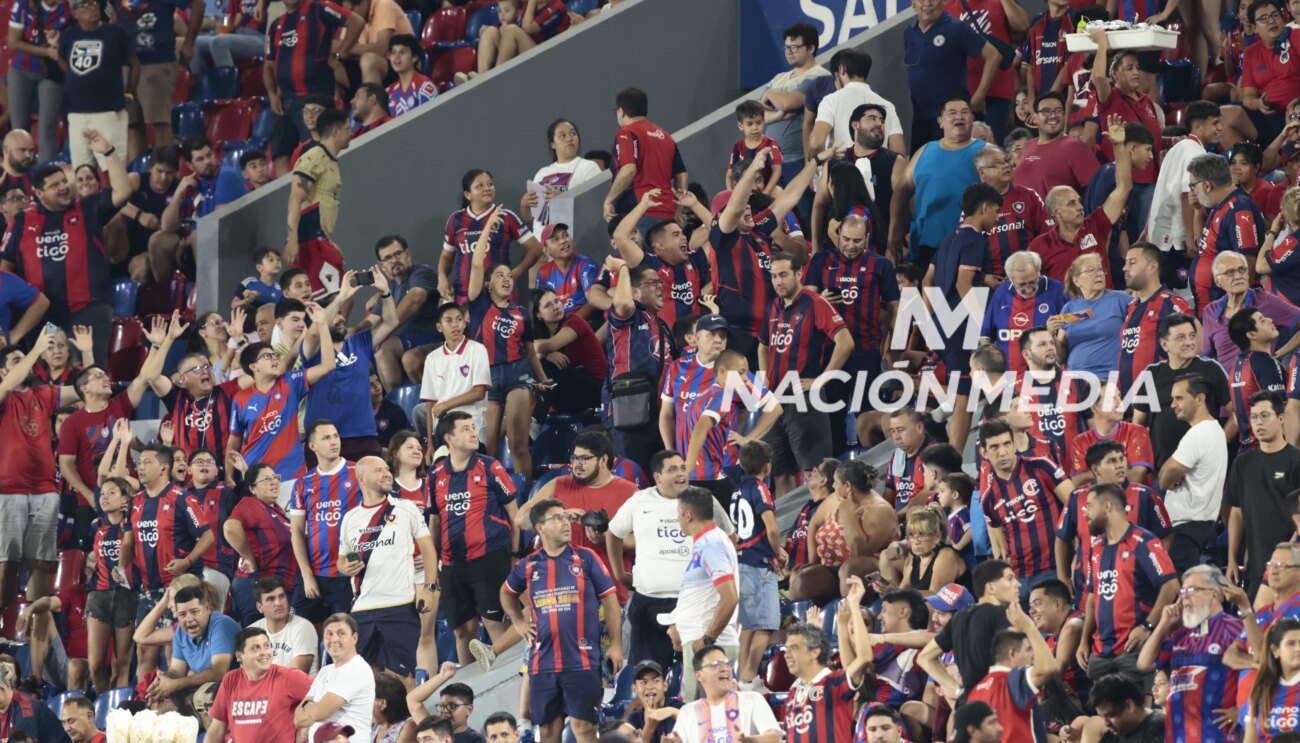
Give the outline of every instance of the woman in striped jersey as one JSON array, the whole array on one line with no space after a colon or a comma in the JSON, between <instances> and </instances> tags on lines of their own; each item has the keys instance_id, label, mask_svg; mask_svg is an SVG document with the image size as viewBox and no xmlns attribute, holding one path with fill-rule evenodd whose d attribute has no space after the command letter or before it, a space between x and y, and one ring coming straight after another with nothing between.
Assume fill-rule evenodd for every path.
<instances>
[{"instance_id":1,"label":"woman in striped jersey","mask_svg":"<svg viewBox=\"0 0 1300 743\"><path fill-rule=\"evenodd\" d=\"M1285 619L1277 622L1270 628L1267 639L1268 651L1251 693L1244 743L1267 743L1280 734L1297 729L1300 718L1300 621Z\"/></svg>"}]
</instances>

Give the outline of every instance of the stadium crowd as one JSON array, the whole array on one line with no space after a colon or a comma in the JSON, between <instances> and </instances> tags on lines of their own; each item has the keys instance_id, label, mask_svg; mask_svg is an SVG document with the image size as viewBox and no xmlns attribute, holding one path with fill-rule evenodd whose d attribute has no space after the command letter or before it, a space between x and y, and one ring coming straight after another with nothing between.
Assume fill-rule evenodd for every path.
<instances>
[{"instance_id":1,"label":"stadium crowd","mask_svg":"<svg viewBox=\"0 0 1300 743\"><path fill-rule=\"evenodd\" d=\"M0 740L97 743L111 707L195 715L210 741L587 742L1070 741L1293 741L1300 735L1300 280L1300 56L1290 56L1300 4L1255 0L1230 9L1202 88L1175 101L1172 81L1189 51L1113 50L1104 31L1087 32L1097 52L1066 54L1064 37L1081 17L1183 25L1178 0L1093 6L1057 0L1033 20L1015 0L916 0L904 37L912 126L870 85L872 57L844 49L820 67L815 27L783 29L787 71L735 111L739 140L712 163L686 163L638 88L617 94L618 134L610 152L583 150L578 123L558 118L546 131L552 157L513 211L486 170L468 171L436 261L398 234L376 236L372 266L347 266L332 236L341 213L339 155L354 134L383 122L386 78L418 106L420 44L377 20L402 12L392 0L294 2L266 33L264 77L272 110L284 118L270 149L228 162L201 136L173 144L145 90L172 89L178 63L221 65L254 56L263 8L244 3L229 34L201 35L202 0L194 0L184 31L149 15L176 53L147 60L139 2L108 23L91 0L30 9L19 0L11 24L9 93L40 96L40 149L22 128L4 137L0 194L0 605ZM256 248L225 312L192 313L193 221L279 173L292 178L285 246ZM560 0L499 0L500 27L479 37L478 73L544 39L547 23L574 22ZM457 676L524 645L518 708L495 711L474 731L475 689ZM575 218L566 190L596 177L607 179L607 251ZM46 101L57 61L73 161L51 161ZM127 169L145 144L146 122L156 145L142 173ZM858 456L893 446L880 469Z\"/></svg>"}]
</instances>

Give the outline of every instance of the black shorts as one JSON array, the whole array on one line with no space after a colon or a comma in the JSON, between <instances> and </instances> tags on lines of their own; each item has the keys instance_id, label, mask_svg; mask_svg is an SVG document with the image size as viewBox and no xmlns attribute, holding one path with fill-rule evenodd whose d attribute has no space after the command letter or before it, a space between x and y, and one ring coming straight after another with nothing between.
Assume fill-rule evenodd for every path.
<instances>
[{"instance_id":1,"label":"black shorts","mask_svg":"<svg viewBox=\"0 0 1300 743\"><path fill-rule=\"evenodd\" d=\"M563 716L594 723L600 721L600 708L603 697L600 669L592 669L587 671L573 670L562 673L548 672L535 674L530 677L529 696L533 719L544 725Z\"/></svg>"},{"instance_id":2,"label":"black shorts","mask_svg":"<svg viewBox=\"0 0 1300 743\"><path fill-rule=\"evenodd\" d=\"M441 566L439 580L442 593L440 605L449 627L457 627L477 617L499 622L504 621L504 611L501 605L499 593L512 568L511 557L507 551L497 551L463 564Z\"/></svg>"},{"instance_id":3,"label":"black shorts","mask_svg":"<svg viewBox=\"0 0 1300 743\"><path fill-rule=\"evenodd\" d=\"M291 601L294 614L305 618L318 625L334 613L350 613L352 605L353 595L350 577L345 576L331 577L316 576L320 597L313 599L307 598L305 591L305 582L301 579L296 582Z\"/></svg>"},{"instance_id":4,"label":"black shorts","mask_svg":"<svg viewBox=\"0 0 1300 743\"><path fill-rule=\"evenodd\" d=\"M415 668L416 658L414 638L418 638L421 627L420 618L414 603L394 607L357 611L352 614L358 625L358 638L357 651L369 664L386 669L402 677L411 676Z\"/></svg>"},{"instance_id":5,"label":"black shorts","mask_svg":"<svg viewBox=\"0 0 1300 743\"><path fill-rule=\"evenodd\" d=\"M832 457L831 426L828 413L811 408L801 413L793 406L787 406L772 428L763 439L773 448L772 471L773 475L788 475L800 471L809 471L824 459Z\"/></svg>"},{"instance_id":6,"label":"black shorts","mask_svg":"<svg viewBox=\"0 0 1300 743\"><path fill-rule=\"evenodd\" d=\"M85 610L86 617L115 628L134 627L136 620L136 613L140 595L130 589L118 587L113 589L90 591L87 595Z\"/></svg>"}]
</instances>

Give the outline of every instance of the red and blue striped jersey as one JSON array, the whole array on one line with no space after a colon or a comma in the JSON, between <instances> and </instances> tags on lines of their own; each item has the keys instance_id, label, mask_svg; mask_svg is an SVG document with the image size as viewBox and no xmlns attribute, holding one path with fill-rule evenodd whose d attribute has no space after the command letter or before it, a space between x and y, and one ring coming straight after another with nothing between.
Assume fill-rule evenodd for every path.
<instances>
[{"instance_id":1,"label":"red and blue striped jersey","mask_svg":"<svg viewBox=\"0 0 1300 743\"><path fill-rule=\"evenodd\" d=\"M174 576L164 568L173 560L187 558L208 528L201 507L195 498L174 484L168 484L157 497L151 497L142 489L133 499L129 515L129 523L134 543L134 561L141 591L152 591L168 587ZM202 561L196 561L189 572L201 576L203 567Z\"/></svg>"},{"instance_id":2,"label":"red and blue striped jersey","mask_svg":"<svg viewBox=\"0 0 1300 743\"><path fill-rule=\"evenodd\" d=\"M699 361L697 355L692 354L674 360L665 370L661 387L661 399L672 404L677 417L681 417L686 406L704 394L713 386L714 376L714 367L712 363L705 365Z\"/></svg>"},{"instance_id":3,"label":"red and blue striped jersey","mask_svg":"<svg viewBox=\"0 0 1300 743\"><path fill-rule=\"evenodd\" d=\"M1300 230L1286 235L1275 241L1274 247L1265 255L1272 272L1264 278L1264 286L1270 292L1286 299L1293 304L1300 304L1300 267Z\"/></svg>"},{"instance_id":4,"label":"red and blue striped jersey","mask_svg":"<svg viewBox=\"0 0 1300 743\"><path fill-rule=\"evenodd\" d=\"M317 468L302 478L296 486L290 504L290 516L305 516L305 532L309 562L315 575L323 577L340 577L344 575L337 569L338 549L341 538L341 524L346 513L360 505L362 496L352 463L344 461L332 472L326 473Z\"/></svg>"},{"instance_id":5,"label":"red and blue striped jersey","mask_svg":"<svg viewBox=\"0 0 1300 743\"><path fill-rule=\"evenodd\" d=\"M825 668L810 683L797 680L789 692L784 708L784 719L787 743L829 743L852 740L853 731L853 714L856 691L845 671Z\"/></svg>"},{"instance_id":6,"label":"red and blue striped jersey","mask_svg":"<svg viewBox=\"0 0 1300 743\"><path fill-rule=\"evenodd\" d=\"M903 449L895 449L886 470L884 483L886 501L892 499L892 505L900 510L910 503L913 495L925 488L924 468L920 459L921 454L934 442L927 436L915 453L909 456Z\"/></svg>"},{"instance_id":7,"label":"red and blue striped jersey","mask_svg":"<svg viewBox=\"0 0 1300 743\"><path fill-rule=\"evenodd\" d=\"M1167 355L1158 342L1158 327L1161 320L1168 315L1174 313L1192 314L1191 308L1183 298L1166 289L1161 288L1150 299L1143 301L1136 298L1129 304L1122 329L1118 364L1120 393L1126 393L1136 381L1139 374L1155 363L1166 359Z\"/></svg>"},{"instance_id":8,"label":"red and blue striped jersey","mask_svg":"<svg viewBox=\"0 0 1300 743\"><path fill-rule=\"evenodd\" d=\"M1166 740L1175 743L1234 743L1236 736L1226 733L1215 724L1218 709L1237 707L1238 673L1223 663L1224 654L1243 630L1242 620L1220 611L1199 628L1178 627L1162 643L1157 665L1169 674L1167 698L1164 702L1166 725Z\"/></svg>"},{"instance_id":9,"label":"red and blue striped jersey","mask_svg":"<svg viewBox=\"0 0 1300 743\"><path fill-rule=\"evenodd\" d=\"M441 565L463 564L494 552L511 550L511 523L505 507L515 501L516 493L513 481L500 461L474 452L464 470L456 471L452 468L451 457L442 458L426 478L431 489L429 511L440 516L439 554Z\"/></svg>"},{"instance_id":10,"label":"red and blue striped jersey","mask_svg":"<svg viewBox=\"0 0 1300 743\"><path fill-rule=\"evenodd\" d=\"M1091 428L1075 437L1070 448L1069 476L1074 477L1088 472L1086 461L1086 453L1091 446L1101 441L1116 441L1124 446L1128 468L1140 466L1147 468L1148 472L1147 484L1151 485L1149 473L1154 469L1154 457L1149 429L1144 426L1120 420L1115 431L1108 435L1103 435L1095 428Z\"/></svg>"},{"instance_id":11,"label":"red and blue striped jersey","mask_svg":"<svg viewBox=\"0 0 1300 743\"><path fill-rule=\"evenodd\" d=\"M14 272L41 291L51 300L50 316L60 316L83 309L94 303L112 304L112 285L108 261L103 245L103 227L118 211L111 198L111 191L104 191L74 201L71 207L63 211L50 211L38 200L11 220L4 235L0 258L15 264Z\"/></svg>"},{"instance_id":12,"label":"red and blue striped jersey","mask_svg":"<svg viewBox=\"0 0 1300 743\"><path fill-rule=\"evenodd\" d=\"M267 392L262 392L253 386L240 390L233 399L230 420L230 433L243 436L242 455L249 465L265 462L272 464L283 480L299 479L305 473L305 462L300 438L298 413L300 405L310 388L305 372L297 369L277 378Z\"/></svg>"},{"instance_id":13,"label":"red and blue striped jersey","mask_svg":"<svg viewBox=\"0 0 1300 743\"><path fill-rule=\"evenodd\" d=\"M1029 442L1027 448L1016 452L1022 458L1038 458L1045 459L1051 463L1063 466L1065 460L1063 452L1058 444L1050 439L1041 436L1031 429L1028 433ZM981 491L989 487L994 476L991 464L979 454L977 449L978 482Z\"/></svg>"},{"instance_id":14,"label":"red and blue striped jersey","mask_svg":"<svg viewBox=\"0 0 1300 743\"><path fill-rule=\"evenodd\" d=\"M129 524L124 518L116 524L104 518L98 518L91 524L94 531L92 550L95 556L95 569L87 590L92 591L111 590L122 586L112 576L112 572L120 563L121 540L125 529L129 528ZM131 584L137 583L137 578L131 576L135 566L123 567Z\"/></svg>"},{"instance_id":15,"label":"red and blue striped jersey","mask_svg":"<svg viewBox=\"0 0 1300 743\"><path fill-rule=\"evenodd\" d=\"M437 97L437 89L432 79L417 71L413 73L410 87L403 87L400 79L388 87L389 107L394 117L409 113L419 106Z\"/></svg>"},{"instance_id":16,"label":"red and blue striped jersey","mask_svg":"<svg viewBox=\"0 0 1300 743\"><path fill-rule=\"evenodd\" d=\"M790 530L787 534L785 544L785 549L789 558L788 567L791 571L798 567L808 564L808 528L812 517L820 505L820 501L809 500L799 511Z\"/></svg>"},{"instance_id":17,"label":"red and blue striped jersey","mask_svg":"<svg viewBox=\"0 0 1300 743\"><path fill-rule=\"evenodd\" d=\"M611 471L614 475L630 482L634 483L643 488L652 485L643 470L634 461L625 458L620 455L615 455L614 461Z\"/></svg>"},{"instance_id":18,"label":"red and blue striped jersey","mask_svg":"<svg viewBox=\"0 0 1300 743\"><path fill-rule=\"evenodd\" d=\"M1052 315L1058 314L1068 299L1064 292L1064 285L1058 280L1041 275L1036 294L1028 299L1021 298L1015 291L1010 281L1003 282L993 291L986 308L979 336L995 341L1006 357L1008 370L1021 374L1026 371L1027 365L1019 348L1018 339L1024 331L1036 326L1045 326Z\"/></svg>"},{"instance_id":19,"label":"red and blue striped jersey","mask_svg":"<svg viewBox=\"0 0 1300 743\"><path fill-rule=\"evenodd\" d=\"M503 588L516 596L527 594L537 633L529 666L531 674L572 671L599 671L603 662L600 643L601 627L598 612L602 598L616 593L616 584L596 553L589 548L566 545L560 554L554 557L539 549L517 563L507 578Z\"/></svg>"},{"instance_id":20,"label":"red and blue striped jersey","mask_svg":"<svg viewBox=\"0 0 1300 743\"><path fill-rule=\"evenodd\" d=\"M1022 406L1034 421L1036 434L1055 443L1063 454L1070 451L1075 437L1083 430L1084 420L1075 410L1081 398L1076 380L1065 378L1061 368L1057 367L1050 379L1041 380L1029 375L1024 376ZM1064 466L1065 460L1055 460Z\"/></svg>"},{"instance_id":21,"label":"red and blue striped jersey","mask_svg":"<svg viewBox=\"0 0 1300 743\"><path fill-rule=\"evenodd\" d=\"M787 374L794 374L801 378L816 378L824 371L834 345L834 336L846 327L845 322L830 303L813 289L806 287L788 303L780 298L775 299L770 306L760 343L768 347L767 376L769 386L778 386Z\"/></svg>"},{"instance_id":22,"label":"red and blue striped jersey","mask_svg":"<svg viewBox=\"0 0 1300 743\"><path fill-rule=\"evenodd\" d=\"M269 575L281 579L290 593L296 583L298 567L292 548L289 517L277 503L266 503L254 497L245 497L235 506L230 518L243 526L246 540L253 553L257 568L255 573L237 571L240 577L261 577Z\"/></svg>"},{"instance_id":23,"label":"red and blue striped jersey","mask_svg":"<svg viewBox=\"0 0 1300 743\"><path fill-rule=\"evenodd\" d=\"M842 298L840 313L855 340L855 351L878 351L884 329L882 325L882 311L884 303L900 301L900 293L893 264L885 257L868 251L849 261L838 250L823 250L813 254L804 274L804 284L818 291L837 290Z\"/></svg>"},{"instance_id":24,"label":"red and blue striped jersey","mask_svg":"<svg viewBox=\"0 0 1300 743\"><path fill-rule=\"evenodd\" d=\"M539 2L534 17L534 22L542 29L537 33L531 34L531 38L539 44L557 35L570 27L571 21L569 14L563 0L545 0Z\"/></svg>"},{"instance_id":25,"label":"red and blue striped jersey","mask_svg":"<svg viewBox=\"0 0 1300 743\"><path fill-rule=\"evenodd\" d=\"M988 233L988 243L991 274L998 276L1006 276L1004 265L1012 253L1027 249L1033 239L1052 228L1040 195L1032 189L1012 183L1007 193L1002 195L1003 202L999 211L997 223Z\"/></svg>"},{"instance_id":26,"label":"red and blue striped jersey","mask_svg":"<svg viewBox=\"0 0 1300 743\"><path fill-rule=\"evenodd\" d=\"M1204 309L1213 298L1211 294L1215 286L1212 266L1217 255L1224 252L1239 252L1253 254L1261 247L1265 222L1262 213L1244 190L1238 188L1217 205L1208 210L1200 239L1193 284L1198 312Z\"/></svg>"},{"instance_id":27,"label":"red and blue striped jersey","mask_svg":"<svg viewBox=\"0 0 1300 743\"><path fill-rule=\"evenodd\" d=\"M313 93L332 93L334 84L333 72L328 64L332 41L336 31L346 26L350 11L328 0L303 0L296 9L287 11L273 22L266 36L265 58L274 64L275 76L280 95L285 98L301 97Z\"/></svg>"},{"instance_id":28,"label":"red and blue striped jersey","mask_svg":"<svg viewBox=\"0 0 1300 743\"><path fill-rule=\"evenodd\" d=\"M1279 362L1269 352L1252 351L1239 354L1230 378L1231 395L1239 430L1239 454L1257 446L1258 442L1250 426L1250 398L1256 393L1262 391L1286 393L1288 377L1283 371Z\"/></svg>"},{"instance_id":29,"label":"red and blue striped jersey","mask_svg":"<svg viewBox=\"0 0 1300 743\"><path fill-rule=\"evenodd\" d=\"M181 385L173 385L172 390L163 400L174 426L173 442L188 457L198 448L207 448L214 452L219 467L224 466L226 441L229 431L233 397L240 389L238 381L234 380L213 387L211 393L201 401L197 400Z\"/></svg>"},{"instance_id":30,"label":"red and blue striped jersey","mask_svg":"<svg viewBox=\"0 0 1300 743\"><path fill-rule=\"evenodd\" d=\"M738 163L752 158L755 154L765 148L770 149L770 158L759 174L759 185L767 184L771 177L774 166L783 165L783 157L778 142L765 134L758 145L750 148L743 137L733 145L730 152L728 164L728 169L733 168Z\"/></svg>"},{"instance_id":31,"label":"red and blue striped jersey","mask_svg":"<svg viewBox=\"0 0 1300 743\"><path fill-rule=\"evenodd\" d=\"M929 676L919 664L919 650L900 646L889 643L881 643L873 648L874 677L876 682L875 693L875 701L896 709L906 702L920 700Z\"/></svg>"},{"instance_id":32,"label":"red and blue striped jersey","mask_svg":"<svg viewBox=\"0 0 1300 743\"><path fill-rule=\"evenodd\" d=\"M1293 619L1300 620L1300 592L1290 596L1284 600L1259 609L1256 614L1256 621L1262 633L1266 634L1273 623L1279 619ZM1238 691L1237 700L1240 716L1244 718L1248 704L1248 698L1257 672L1253 669L1240 671L1237 687ZM1238 635L1234 644L1247 653L1251 650L1244 628Z\"/></svg>"},{"instance_id":33,"label":"red and blue striped jersey","mask_svg":"<svg viewBox=\"0 0 1300 743\"><path fill-rule=\"evenodd\" d=\"M1261 743L1266 743L1282 733L1296 730L1300 721L1300 681L1289 684L1283 681L1279 681L1270 706L1266 714L1256 721L1257 729Z\"/></svg>"},{"instance_id":34,"label":"red and blue striped jersey","mask_svg":"<svg viewBox=\"0 0 1300 743\"><path fill-rule=\"evenodd\" d=\"M1023 743L1047 743L1048 739L1045 720L1036 699L1039 690L1035 688L1029 676L1029 666L1012 669L1004 666L991 666L987 675L967 694L967 701L982 701L993 709L1003 730L1002 740Z\"/></svg>"},{"instance_id":35,"label":"red and blue striped jersey","mask_svg":"<svg viewBox=\"0 0 1300 743\"><path fill-rule=\"evenodd\" d=\"M1082 598L1093 556L1099 546L1091 534L1086 513L1087 497L1093 485L1088 484L1073 491L1061 515L1056 532L1058 538L1068 543L1079 540L1072 568L1074 596ZM1166 536L1172 529L1172 524L1162 498L1151 488L1135 483L1127 483L1125 490L1126 504L1126 516L1130 523L1143 528L1159 538Z\"/></svg>"},{"instance_id":36,"label":"red and blue striped jersey","mask_svg":"<svg viewBox=\"0 0 1300 743\"><path fill-rule=\"evenodd\" d=\"M775 511L773 497L766 483L757 477L745 475L731 495L729 513L737 532L737 558L739 563L759 567L771 568L774 554L763 518L764 513Z\"/></svg>"},{"instance_id":37,"label":"red and blue striped jersey","mask_svg":"<svg viewBox=\"0 0 1300 743\"><path fill-rule=\"evenodd\" d=\"M39 47L44 47L48 44L44 31L61 31L73 22L68 4L61 2L56 3L52 8L48 7L40 0L15 0L10 13L10 28L20 29L20 39L28 44ZM15 50L11 50L10 68L36 74L43 73L43 60ZM31 195L31 189L27 188L25 192Z\"/></svg>"},{"instance_id":38,"label":"red and blue striped jersey","mask_svg":"<svg viewBox=\"0 0 1300 743\"><path fill-rule=\"evenodd\" d=\"M444 234L443 252L450 252L454 254L451 276L456 301L463 304L466 300L473 252L483 230L487 225L495 211L501 210L504 216L501 224L494 235L490 236L485 266L485 284L487 274L495 265L510 264L510 246L512 241L524 242L533 238L530 228L511 210L499 205L490 208L482 214L474 214L468 206L452 213L448 218Z\"/></svg>"},{"instance_id":39,"label":"red and blue striped jersey","mask_svg":"<svg viewBox=\"0 0 1300 743\"><path fill-rule=\"evenodd\" d=\"M1121 653L1131 631L1147 619L1163 584L1178 577L1162 542L1153 534L1138 526L1130 525L1118 543L1110 544L1104 535L1095 535L1085 592L1093 595L1097 630L1093 638L1093 653L1103 657L1114 657Z\"/></svg>"},{"instance_id":40,"label":"red and blue striped jersey","mask_svg":"<svg viewBox=\"0 0 1300 743\"><path fill-rule=\"evenodd\" d=\"M1049 12L1043 12L1034 18L1028 31L1022 48L1022 59L1028 61L1035 100L1053 87L1067 56L1065 35L1074 31L1069 12L1063 12L1061 16L1053 18Z\"/></svg>"},{"instance_id":41,"label":"red and blue striped jersey","mask_svg":"<svg viewBox=\"0 0 1300 743\"><path fill-rule=\"evenodd\" d=\"M202 509L205 522L214 534L214 546L203 554L205 567L221 572L229 578L234 578L239 554L227 543L222 526L228 518L241 497L237 488L227 487L218 482L203 488L192 488L188 491L196 500Z\"/></svg>"},{"instance_id":42,"label":"red and blue striped jersey","mask_svg":"<svg viewBox=\"0 0 1300 743\"><path fill-rule=\"evenodd\" d=\"M609 365L610 380L628 373L638 373L646 375L657 385L661 384L660 376L664 367L673 358L675 347L672 332L659 317L651 314L638 303L629 317L621 318L613 308L607 313L609 331L604 343Z\"/></svg>"},{"instance_id":43,"label":"red and blue striped jersey","mask_svg":"<svg viewBox=\"0 0 1300 743\"><path fill-rule=\"evenodd\" d=\"M642 264L655 267L663 284L664 305L658 314L671 327L679 317L701 312L702 308L699 302L700 291L711 279L709 260L706 251L697 249L688 253L686 261L676 265L669 264L657 256L647 253L643 259Z\"/></svg>"},{"instance_id":44,"label":"red and blue striped jersey","mask_svg":"<svg viewBox=\"0 0 1300 743\"><path fill-rule=\"evenodd\" d=\"M577 310L587 303L586 292L596 281L602 270L600 265L590 258L581 254L576 254L567 271L560 269L556 261L548 261L537 270L536 287L549 289L555 293L563 303L566 314Z\"/></svg>"},{"instance_id":45,"label":"red and blue striped jersey","mask_svg":"<svg viewBox=\"0 0 1300 743\"><path fill-rule=\"evenodd\" d=\"M737 392L729 393L725 387L714 384L692 402L686 405L676 420L675 438L678 451L684 454L688 451L691 437L701 418L708 417L714 420L716 424L708 431L698 461L689 476L694 480L716 480L725 476L727 468L738 462L738 448L727 440L731 431L740 431L749 413L746 400ZM748 377L746 383L749 398L757 401L754 410L761 409L769 401L770 393L756 382L754 378Z\"/></svg>"},{"instance_id":46,"label":"red and blue striped jersey","mask_svg":"<svg viewBox=\"0 0 1300 743\"><path fill-rule=\"evenodd\" d=\"M485 289L483 294L468 304L471 338L485 346L491 367L528 360L527 344L533 343L534 337L530 313L522 307L517 305L499 306L488 297Z\"/></svg>"},{"instance_id":47,"label":"red and blue striped jersey","mask_svg":"<svg viewBox=\"0 0 1300 743\"><path fill-rule=\"evenodd\" d=\"M1118 0L1117 19L1121 19L1132 23L1141 22L1158 13L1165 4L1159 0Z\"/></svg>"},{"instance_id":48,"label":"red and blue striped jersey","mask_svg":"<svg viewBox=\"0 0 1300 743\"><path fill-rule=\"evenodd\" d=\"M746 234L738 230L724 234L715 219L709 234L710 256L710 272L714 281L714 288L720 313L727 319L732 332L755 336L760 334L767 309L776 295L771 283L770 260L773 253L770 243L770 236L781 224L768 209L753 216L754 228Z\"/></svg>"},{"instance_id":49,"label":"red and blue striped jersey","mask_svg":"<svg viewBox=\"0 0 1300 743\"><path fill-rule=\"evenodd\" d=\"M1054 493L1055 489L1065 478L1065 472L1056 464L1044 459L1018 457L1010 477L1003 481L994 471L989 479L987 491L981 495L981 506L988 526L1004 529L1008 560L1016 576L1023 579L1054 569L1054 528L1060 518L1061 504Z\"/></svg>"}]
</instances>

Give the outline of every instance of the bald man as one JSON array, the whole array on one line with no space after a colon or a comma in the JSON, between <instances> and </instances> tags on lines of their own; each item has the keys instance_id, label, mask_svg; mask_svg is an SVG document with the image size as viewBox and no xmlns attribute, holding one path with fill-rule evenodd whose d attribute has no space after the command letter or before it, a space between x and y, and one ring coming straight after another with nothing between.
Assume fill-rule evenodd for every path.
<instances>
[{"instance_id":1,"label":"bald man","mask_svg":"<svg viewBox=\"0 0 1300 743\"><path fill-rule=\"evenodd\" d=\"M32 193L32 186L28 172L35 162L36 145L30 134L23 129L13 129L3 138L3 157L0 163L4 172L0 180L0 193L8 191L10 183L16 183L22 186L24 192L30 197Z\"/></svg>"},{"instance_id":2,"label":"bald man","mask_svg":"<svg viewBox=\"0 0 1300 743\"><path fill-rule=\"evenodd\" d=\"M339 569L353 579L356 591L351 613L358 626L359 638L357 650L373 667L388 669L403 678L409 689L416 662L414 639L420 635L420 613L436 612L437 570L436 550L423 515L411 501L389 497L393 487L393 476L387 464L379 457L367 456L356 462L355 472L362 494L362 504L346 512L341 527L342 548L338 560ZM419 547L423 570L418 570L412 556Z\"/></svg>"}]
</instances>

